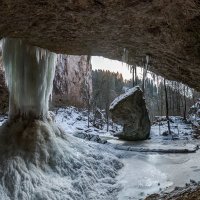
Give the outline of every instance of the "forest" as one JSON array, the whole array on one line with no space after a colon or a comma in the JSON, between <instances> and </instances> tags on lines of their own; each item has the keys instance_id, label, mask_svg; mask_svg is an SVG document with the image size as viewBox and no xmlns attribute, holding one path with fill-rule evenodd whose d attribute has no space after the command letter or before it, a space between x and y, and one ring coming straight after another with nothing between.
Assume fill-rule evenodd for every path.
<instances>
[{"instance_id":1,"label":"forest","mask_svg":"<svg viewBox=\"0 0 200 200\"><path fill-rule=\"evenodd\" d=\"M105 110L109 116L109 106L112 101L118 96L134 86L139 85L142 89L143 80L144 78L144 96L146 100L147 107L149 111L150 118L153 123L155 116L162 116L166 115L166 100L168 103L168 114L174 116L182 116L186 121L187 114L191 106L195 104L196 100L199 96L199 93L187 86L179 82L166 80L162 77L148 71L146 77L141 77L139 78L136 74L136 78L129 80L124 80L121 74L108 71L96 70L92 71L93 93L93 97L91 103L93 109L98 108ZM165 93L165 88L166 86L167 100ZM138 70L142 71L142 68L138 68Z\"/></svg>"}]
</instances>

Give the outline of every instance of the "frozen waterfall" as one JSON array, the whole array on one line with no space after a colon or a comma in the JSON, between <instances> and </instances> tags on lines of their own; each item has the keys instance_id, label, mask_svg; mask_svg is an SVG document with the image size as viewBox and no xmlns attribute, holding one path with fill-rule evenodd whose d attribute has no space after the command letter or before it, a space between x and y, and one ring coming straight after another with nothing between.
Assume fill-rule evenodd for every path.
<instances>
[{"instance_id":1,"label":"frozen waterfall","mask_svg":"<svg viewBox=\"0 0 200 200\"><path fill-rule=\"evenodd\" d=\"M55 70L56 58L56 54L40 48L32 46L27 45L23 40L19 39L15 39L5 38L2 45L3 55L3 62L5 67L6 75L6 80L9 90L10 97L9 104L9 115L10 119L17 118L36 118L43 119L48 115L49 100L52 90L54 74Z\"/></svg>"}]
</instances>

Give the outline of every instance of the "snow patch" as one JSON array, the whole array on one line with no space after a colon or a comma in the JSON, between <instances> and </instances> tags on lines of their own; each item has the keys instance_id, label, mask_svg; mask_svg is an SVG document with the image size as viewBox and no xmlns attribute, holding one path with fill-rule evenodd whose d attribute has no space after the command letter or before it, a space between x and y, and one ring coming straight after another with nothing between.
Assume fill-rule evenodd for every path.
<instances>
[{"instance_id":1,"label":"snow patch","mask_svg":"<svg viewBox=\"0 0 200 200\"><path fill-rule=\"evenodd\" d=\"M88 115L87 110L80 109L74 108L76 107L70 106L72 107L60 108L56 111L55 112L55 121L58 125L62 127L62 129L66 131L68 133L75 134L81 132L88 134L89 133L97 135L109 136L114 133L122 130L122 126L112 123L112 127L110 124L109 128L109 131L107 131L107 127L106 123L102 123L102 127L100 129L93 126L92 123L93 120L92 120L94 116L90 113L90 126L88 129Z\"/></svg>"}]
</instances>

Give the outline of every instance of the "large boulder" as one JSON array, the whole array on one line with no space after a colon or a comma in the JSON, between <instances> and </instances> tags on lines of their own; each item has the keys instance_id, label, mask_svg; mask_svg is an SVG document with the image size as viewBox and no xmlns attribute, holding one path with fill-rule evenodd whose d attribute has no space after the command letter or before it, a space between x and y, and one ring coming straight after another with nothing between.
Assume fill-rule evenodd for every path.
<instances>
[{"instance_id":1,"label":"large boulder","mask_svg":"<svg viewBox=\"0 0 200 200\"><path fill-rule=\"evenodd\" d=\"M150 121L144 98L143 97L143 93L141 89L137 86L131 89L130 89L125 93L116 98L111 104L110 107L110 111L112 115L112 120L117 123L123 125L123 132L119 133L115 135L121 139L134 141L135 140L144 140L148 138L150 133Z\"/></svg>"}]
</instances>

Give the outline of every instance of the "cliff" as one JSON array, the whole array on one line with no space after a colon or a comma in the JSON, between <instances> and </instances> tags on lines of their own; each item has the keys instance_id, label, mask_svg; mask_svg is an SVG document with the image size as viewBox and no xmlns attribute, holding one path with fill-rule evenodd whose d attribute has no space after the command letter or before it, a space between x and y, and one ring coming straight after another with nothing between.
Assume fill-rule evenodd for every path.
<instances>
[{"instance_id":1,"label":"cliff","mask_svg":"<svg viewBox=\"0 0 200 200\"><path fill-rule=\"evenodd\" d=\"M8 108L8 90L5 83L5 77L4 70L2 62L2 55L0 50L0 114L7 112Z\"/></svg>"},{"instance_id":2,"label":"cliff","mask_svg":"<svg viewBox=\"0 0 200 200\"><path fill-rule=\"evenodd\" d=\"M72 105L80 107L82 107L86 106L86 103L89 96L91 97L92 91L92 68L90 62L90 58L87 56L78 56L62 55L58 55L58 60L55 75L53 88L52 103L53 106L59 106Z\"/></svg>"}]
</instances>

